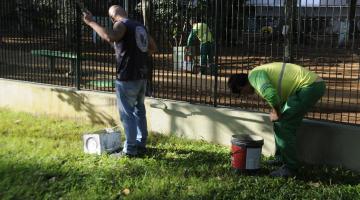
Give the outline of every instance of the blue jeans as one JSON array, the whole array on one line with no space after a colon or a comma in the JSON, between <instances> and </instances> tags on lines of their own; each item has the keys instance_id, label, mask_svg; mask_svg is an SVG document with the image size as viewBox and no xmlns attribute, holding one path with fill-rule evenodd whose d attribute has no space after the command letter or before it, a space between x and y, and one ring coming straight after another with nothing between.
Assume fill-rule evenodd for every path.
<instances>
[{"instance_id":1,"label":"blue jeans","mask_svg":"<svg viewBox=\"0 0 360 200\"><path fill-rule=\"evenodd\" d=\"M146 87L146 80L126 81L120 81L116 80L115 85L116 89L117 103L121 120L124 128L126 139L124 143L123 151L127 154L136 155L138 152L138 148L145 148L148 133L147 129L146 112L144 103Z\"/></svg>"}]
</instances>

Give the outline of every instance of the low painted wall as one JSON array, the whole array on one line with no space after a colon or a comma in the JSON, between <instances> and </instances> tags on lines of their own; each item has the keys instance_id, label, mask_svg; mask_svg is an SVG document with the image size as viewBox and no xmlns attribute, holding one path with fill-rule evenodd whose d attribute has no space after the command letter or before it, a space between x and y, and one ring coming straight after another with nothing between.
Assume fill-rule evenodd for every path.
<instances>
[{"instance_id":1,"label":"low painted wall","mask_svg":"<svg viewBox=\"0 0 360 200\"><path fill-rule=\"evenodd\" d=\"M314 164L328 164L334 166L343 166L360 172L360 132L360 126L343 125L334 123L322 122L310 120L305 120L298 132L298 154L303 161Z\"/></svg>"},{"instance_id":2,"label":"low painted wall","mask_svg":"<svg viewBox=\"0 0 360 200\"><path fill-rule=\"evenodd\" d=\"M232 134L254 134L264 137L263 153L270 156L274 151L274 141L272 129L272 124L269 120L267 114L228 108L216 108L208 106L196 105L182 102L150 98L146 98L146 105L149 130L165 134L174 134L181 137L207 141L229 146ZM110 127L120 123L116 103L115 94L89 91L78 91L66 88L0 79L0 107L5 107L15 111L22 111L37 114L42 114L81 121L106 124ZM360 140L360 131L359 127L305 120L299 131L299 144L298 149L301 160L315 164L322 164L341 165L347 168L360 171L360 157L356 155L360 152L360 145L355 144Z\"/></svg>"}]
</instances>

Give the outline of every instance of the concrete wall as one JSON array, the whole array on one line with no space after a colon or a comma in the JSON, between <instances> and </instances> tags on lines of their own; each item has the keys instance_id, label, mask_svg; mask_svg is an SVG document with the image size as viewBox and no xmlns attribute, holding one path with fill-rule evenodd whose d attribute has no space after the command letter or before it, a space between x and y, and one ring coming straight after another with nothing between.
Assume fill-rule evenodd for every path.
<instances>
[{"instance_id":1,"label":"concrete wall","mask_svg":"<svg viewBox=\"0 0 360 200\"><path fill-rule=\"evenodd\" d=\"M274 152L274 142L272 130L272 124L269 120L267 114L227 108L216 108L208 106L196 105L184 102L147 98L146 105L149 130L165 134L175 134L182 137L207 141L229 146L232 134L253 134L262 136L264 140L263 153L268 156ZM42 114L94 123L101 123L113 126L119 123L115 94L85 91L76 91L72 89L0 79L0 107L5 107L17 111L23 111L35 114ZM298 149L301 160L315 164L341 165L347 168L360 171L360 157L356 155L360 152L360 145L356 145L360 138L360 126L350 126L306 120L299 131L299 144Z\"/></svg>"},{"instance_id":2,"label":"concrete wall","mask_svg":"<svg viewBox=\"0 0 360 200\"><path fill-rule=\"evenodd\" d=\"M299 130L298 139L298 154L303 161L314 164L328 164L334 166L343 166L360 172L360 144L359 146L360 138L360 126L343 125L334 123L322 122L310 120L305 120Z\"/></svg>"}]
</instances>

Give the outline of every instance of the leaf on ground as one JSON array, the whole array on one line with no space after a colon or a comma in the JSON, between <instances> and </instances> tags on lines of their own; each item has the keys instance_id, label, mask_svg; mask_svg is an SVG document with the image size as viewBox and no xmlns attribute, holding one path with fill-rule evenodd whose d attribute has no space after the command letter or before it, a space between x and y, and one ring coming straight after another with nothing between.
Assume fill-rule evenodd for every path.
<instances>
[{"instance_id":1,"label":"leaf on ground","mask_svg":"<svg viewBox=\"0 0 360 200\"><path fill-rule=\"evenodd\" d=\"M48 180L51 182L55 182L56 181L56 177L53 177Z\"/></svg>"},{"instance_id":2,"label":"leaf on ground","mask_svg":"<svg viewBox=\"0 0 360 200\"><path fill-rule=\"evenodd\" d=\"M309 185L315 187L319 187L320 185L320 183L318 182L310 182Z\"/></svg>"},{"instance_id":3,"label":"leaf on ground","mask_svg":"<svg viewBox=\"0 0 360 200\"><path fill-rule=\"evenodd\" d=\"M122 189L122 194L124 194L126 196L130 194L130 189L126 188L123 190Z\"/></svg>"}]
</instances>

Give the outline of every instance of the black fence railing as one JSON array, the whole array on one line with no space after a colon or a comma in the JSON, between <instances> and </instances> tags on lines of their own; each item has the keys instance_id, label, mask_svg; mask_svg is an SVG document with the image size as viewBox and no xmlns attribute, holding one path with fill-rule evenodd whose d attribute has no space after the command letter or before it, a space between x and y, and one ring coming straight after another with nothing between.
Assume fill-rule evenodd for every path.
<instances>
[{"instance_id":1,"label":"black fence railing","mask_svg":"<svg viewBox=\"0 0 360 200\"><path fill-rule=\"evenodd\" d=\"M112 24L107 15L107 9L110 5L119 4L128 10L129 16L143 22L156 41L159 51L151 57L152 71L149 83L149 95L159 98L172 99L202 104L239 107L257 111L268 111L267 104L258 98L239 98L231 94L226 86L227 78L230 74L249 71L255 66L274 61L286 61L299 64L321 75L328 85L327 93L307 117L352 124L360 124L360 0L283 0L268 1L246 0L128 0L96 1L84 0L85 5L93 12L95 20L102 25L111 28ZM103 41L90 29L81 22L81 16L74 0L17 0L17 1L0 1L0 77L5 78L72 87L83 90L114 91L115 67L114 54L111 46ZM211 41L210 36L215 40L210 46L202 46L198 40L194 40L191 48L185 49L194 22L205 24L209 34L205 34L204 41Z\"/></svg>"}]
</instances>

